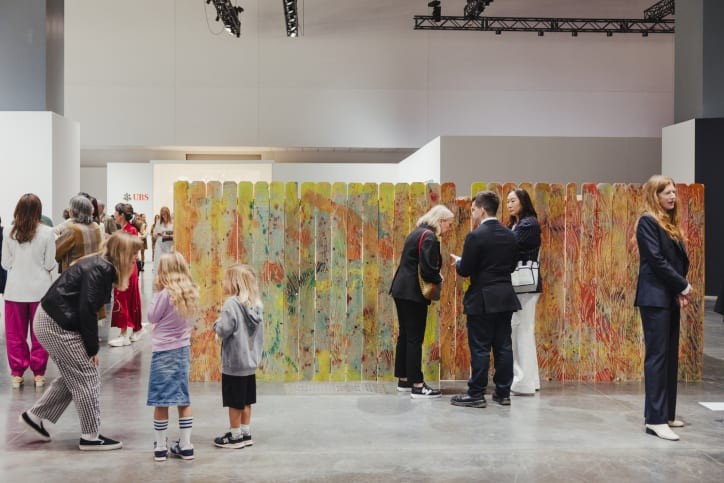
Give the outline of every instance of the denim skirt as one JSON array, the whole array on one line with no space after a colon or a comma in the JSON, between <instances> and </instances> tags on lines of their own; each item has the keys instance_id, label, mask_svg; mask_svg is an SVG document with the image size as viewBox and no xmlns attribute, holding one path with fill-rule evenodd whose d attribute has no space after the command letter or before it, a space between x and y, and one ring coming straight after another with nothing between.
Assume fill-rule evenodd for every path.
<instances>
[{"instance_id":1,"label":"denim skirt","mask_svg":"<svg viewBox=\"0 0 724 483\"><path fill-rule=\"evenodd\" d=\"M188 386L189 374L189 345L180 348L152 353L148 392L147 405L155 407L184 406L190 405L190 399Z\"/></svg>"}]
</instances>

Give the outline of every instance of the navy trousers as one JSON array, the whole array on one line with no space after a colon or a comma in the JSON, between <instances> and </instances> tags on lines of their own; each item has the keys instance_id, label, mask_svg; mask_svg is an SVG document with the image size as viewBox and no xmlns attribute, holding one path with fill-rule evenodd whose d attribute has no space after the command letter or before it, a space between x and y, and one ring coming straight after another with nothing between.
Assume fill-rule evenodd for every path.
<instances>
[{"instance_id":1,"label":"navy trousers","mask_svg":"<svg viewBox=\"0 0 724 483\"><path fill-rule=\"evenodd\" d=\"M468 339L471 357L471 377L468 382L468 395L478 397L484 395L487 387L490 355L491 347L493 351L495 372L493 380L495 384L495 393L501 397L509 397L513 378L513 361L511 331L511 324L512 312L477 315L468 315L467 319Z\"/></svg>"},{"instance_id":2,"label":"navy trousers","mask_svg":"<svg viewBox=\"0 0 724 483\"><path fill-rule=\"evenodd\" d=\"M680 323L680 309L677 305L669 308L649 307L639 307L643 325L645 344L644 374L645 378L645 422L649 424L665 424L670 420L675 420L678 372L678 358Z\"/></svg>"}]
</instances>

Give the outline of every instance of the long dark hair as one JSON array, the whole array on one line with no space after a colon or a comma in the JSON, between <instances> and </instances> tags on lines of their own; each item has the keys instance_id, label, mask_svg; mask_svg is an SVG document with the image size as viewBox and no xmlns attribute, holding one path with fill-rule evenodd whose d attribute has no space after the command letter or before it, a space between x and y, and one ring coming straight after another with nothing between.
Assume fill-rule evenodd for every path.
<instances>
[{"instance_id":1,"label":"long dark hair","mask_svg":"<svg viewBox=\"0 0 724 483\"><path fill-rule=\"evenodd\" d=\"M533 217L537 219L537 213L534 208L530 197L527 191L521 188L518 188L513 190L521 205L521 210L518 216L512 216L511 214L508 224L508 228L511 228L521 220L527 217Z\"/></svg>"},{"instance_id":2,"label":"long dark hair","mask_svg":"<svg viewBox=\"0 0 724 483\"><path fill-rule=\"evenodd\" d=\"M36 194L29 193L21 196L15 208L13 226L11 230L10 237L21 243L29 242L34 239L42 214L42 203Z\"/></svg>"}]
</instances>

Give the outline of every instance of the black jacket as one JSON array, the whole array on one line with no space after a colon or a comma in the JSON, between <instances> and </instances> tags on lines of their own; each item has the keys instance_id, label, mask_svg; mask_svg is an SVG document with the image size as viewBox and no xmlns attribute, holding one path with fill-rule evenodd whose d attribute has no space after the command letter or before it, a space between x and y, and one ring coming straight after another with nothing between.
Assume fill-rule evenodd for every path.
<instances>
[{"instance_id":1,"label":"black jacket","mask_svg":"<svg viewBox=\"0 0 724 483\"><path fill-rule=\"evenodd\" d=\"M539 251L541 244L541 232L539 224L536 217L532 216L528 216L521 219L512 229L518 245L519 251L518 259L522 262L533 261L537 261L539 256ZM539 276L538 284L536 292L542 292L542 277Z\"/></svg>"},{"instance_id":2,"label":"black jacket","mask_svg":"<svg viewBox=\"0 0 724 483\"><path fill-rule=\"evenodd\" d=\"M462 257L456 264L457 273L462 276L470 276L471 282L463 301L464 313L470 315L477 315L508 312L514 312L521 309L520 303L514 291L511 281L511 273L516 267L519 257L519 252L516 240L511 230L502 225L498 220L490 220L481 224L467 235L464 243Z\"/></svg>"},{"instance_id":3,"label":"black jacket","mask_svg":"<svg viewBox=\"0 0 724 483\"><path fill-rule=\"evenodd\" d=\"M80 259L66 270L60 276L51 286L41 301L41 305L47 314L62 328L66 330L80 333L88 356L95 356L99 350L97 313L102 306L110 301L112 287L116 277L115 267L108 261L98 255Z\"/></svg>"},{"instance_id":4,"label":"black jacket","mask_svg":"<svg viewBox=\"0 0 724 483\"><path fill-rule=\"evenodd\" d=\"M639 249L640 263L635 306L661 307L666 308L678 305L678 294L685 290L688 285L686 278L689 266L689 259L683 244L672 239L652 216L644 215L639 219L636 234Z\"/></svg>"},{"instance_id":5,"label":"black jacket","mask_svg":"<svg viewBox=\"0 0 724 483\"><path fill-rule=\"evenodd\" d=\"M443 282L440 275L441 263L440 243L433 228L426 225L421 225L413 230L406 239L401 255L399 264L391 285L390 294L395 298L428 304L432 303L423 297L420 287L418 276L418 263L422 277L426 282L439 283ZM420 256L418 256L418 245L420 249ZM420 247L420 240L423 235L422 242Z\"/></svg>"},{"instance_id":6,"label":"black jacket","mask_svg":"<svg viewBox=\"0 0 724 483\"><path fill-rule=\"evenodd\" d=\"M4 293L7 277L7 271L0 266L0 294ZM4 230L2 226L0 226L0 259L2 254L3 234L3 230Z\"/></svg>"}]
</instances>

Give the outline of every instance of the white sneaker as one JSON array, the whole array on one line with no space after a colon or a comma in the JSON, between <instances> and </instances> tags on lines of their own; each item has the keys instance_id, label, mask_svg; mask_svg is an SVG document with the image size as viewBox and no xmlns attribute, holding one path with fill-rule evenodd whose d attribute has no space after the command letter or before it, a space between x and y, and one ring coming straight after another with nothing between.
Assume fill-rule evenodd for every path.
<instances>
[{"instance_id":1,"label":"white sneaker","mask_svg":"<svg viewBox=\"0 0 724 483\"><path fill-rule=\"evenodd\" d=\"M112 339L108 342L109 346L113 347L117 347L128 346L131 344L131 339L127 336L119 336L118 338Z\"/></svg>"},{"instance_id":2,"label":"white sneaker","mask_svg":"<svg viewBox=\"0 0 724 483\"><path fill-rule=\"evenodd\" d=\"M140 331L134 331L130 337L130 342L136 342L142 339L144 335L145 331L143 329Z\"/></svg>"}]
</instances>

